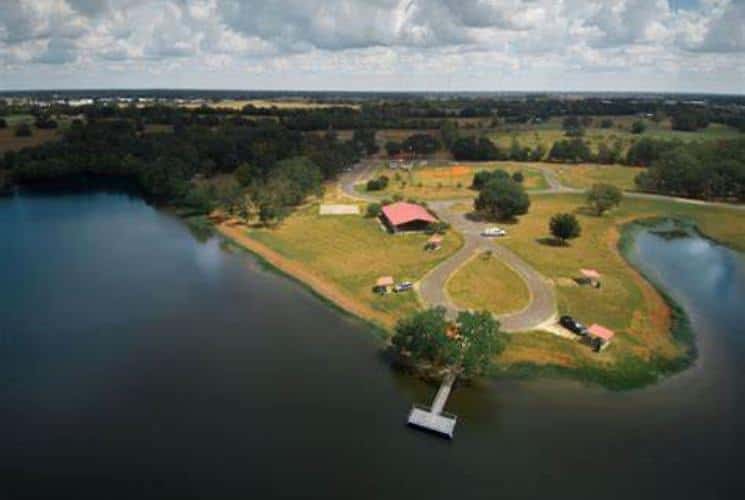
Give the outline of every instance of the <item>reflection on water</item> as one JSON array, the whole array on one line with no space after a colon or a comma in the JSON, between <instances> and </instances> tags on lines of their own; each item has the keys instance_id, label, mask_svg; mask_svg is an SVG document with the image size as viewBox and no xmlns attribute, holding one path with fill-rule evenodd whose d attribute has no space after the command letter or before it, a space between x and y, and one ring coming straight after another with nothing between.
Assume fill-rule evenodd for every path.
<instances>
[{"instance_id":1,"label":"reflection on water","mask_svg":"<svg viewBox=\"0 0 745 500\"><path fill-rule=\"evenodd\" d=\"M4 262L0 284L0 399L0 442L0 498L73 496L78 497L225 498L318 497L331 498L668 498L738 498L745 489L740 469L745 460L745 408L743 307L745 267L740 255L698 237L662 238L645 229L639 236L631 258L668 288L689 311L697 333L701 356L694 367L653 387L619 394L565 380L489 381L455 389L447 408L460 416L455 441L449 442L404 427L409 404L429 401L436 388L392 370L380 354L380 344L364 325L327 307L296 283L264 270L244 252L225 253L217 239L196 240L182 222L123 194L97 192L55 196L33 195L0 200L0 262Z\"/></svg>"}]
</instances>

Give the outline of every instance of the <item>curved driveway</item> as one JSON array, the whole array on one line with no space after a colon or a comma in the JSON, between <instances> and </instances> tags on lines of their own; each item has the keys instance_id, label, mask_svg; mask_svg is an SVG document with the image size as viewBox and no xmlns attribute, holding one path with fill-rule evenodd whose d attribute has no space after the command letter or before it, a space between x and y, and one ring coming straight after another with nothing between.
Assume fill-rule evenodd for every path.
<instances>
[{"instance_id":1,"label":"curved driveway","mask_svg":"<svg viewBox=\"0 0 745 500\"><path fill-rule=\"evenodd\" d=\"M482 237L480 233L487 225L483 223L474 222L467 219L465 214L456 213L449 209L453 202L438 202L429 204L437 213L439 217L461 233L465 240L464 246L454 255L429 272L419 283L419 293L427 304L445 306L449 317L454 318L459 310L447 294L445 285L449 278L469 259L476 253L482 251L490 251L519 275L524 281L530 293L530 300L527 306L519 311L496 316L501 323L504 330L510 332L534 330L549 322L553 322L556 315L556 303L552 284L532 267L511 251L493 240Z\"/></svg>"}]
</instances>

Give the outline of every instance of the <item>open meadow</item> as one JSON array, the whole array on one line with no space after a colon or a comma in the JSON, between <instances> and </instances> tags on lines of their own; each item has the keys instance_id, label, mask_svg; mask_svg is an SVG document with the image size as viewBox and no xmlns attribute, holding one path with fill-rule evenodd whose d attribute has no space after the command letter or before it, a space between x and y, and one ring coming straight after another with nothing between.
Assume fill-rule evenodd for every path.
<instances>
[{"instance_id":1,"label":"open meadow","mask_svg":"<svg viewBox=\"0 0 745 500\"><path fill-rule=\"evenodd\" d=\"M634 116L593 117L592 125L586 128L583 138L589 145L592 152L597 153L599 145L605 143L610 149L617 145L625 153L633 143L643 137L670 140L680 140L686 142L737 138L741 135L736 129L720 124L714 123L703 129L693 132L672 130L669 120L663 120L659 122ZM556 141L566 139L565 132L562 128L562 118L555 117L541 123L520 125L505 125L498 130L492 132L488 135L498 146L507 149L511 146L513 139L517 139L521 146L533 148L541 144L548 152ZM648 128L641 134L631 134L631 124L638 120L643 121ZM606 118L612 120L613 126L606 128L600 127L600 123Z\"/></svg>"},{"instance_id":2,"label":"open meadow","mask_svg":"<svg viewBox=\"0 0 745 500\"><path fill-rule=\"evenodd\" d=\"M389 168L383 164L373 173L372 177L383 175L389 177L389 183L385 190L367 192L382 198L390 198L397 194L406 199L429 200L443 200L461 198L473 198L477 193L470 188L474 176L477 172L486 170L503 169L509 173L522 172L524 179L523 184L527 190L535 190L546 189L548 185L541 170L520 163L506 162L490 162L486 163L462 163L451 165L438 165L416 167L409 171ZM365 184L359 186L360 191L365 191Z\"/></svg>"},{"instance_id":3,"label":"open meadow","mask_svg":"<svg viewBox=\"0 0 745 500\"><path fill-rule=\"evenodd\" d=\"M673 217L693 221L705 235L740 249L745 249L745 218L740 211L724 208L699 206L665 201L625 199L620 208L600 217L588 213L584 206L584 197L580 195L537 195L532 197L531 211L510 228L511 237L501 242L555 283L560 314L570 314L587 324L598 323L615 330L616 336L612 347L600 355L588 356L589 348L545 334L517 334L500 360L508 366L525 362L576 368L604 368L610 375L623 376L622 370L641 369L639 363L671 362L683 355L685 348L674 340L670 332L669 307L659 293L626 262L618 248L622 225L633 220L654 217ZM582 235L565 246L557 246L549 236L548 221L553 214L562 212L575 213L582 227ZM579 276L579 268L595 268L601 273L602 288L579 287L573 279Z\"/></svg>"},{"instance_id":4,"label":"open meadow","mask_svg":"<svg viewBox=\"0 0 745 500\"><path fill-rule=\"evenodd\" d=\"M328 284L333 292L346 300L351 300L363 306L370 314L369 319L387 328L392 327L397 319L417 309L420 305L415 292L395 293L380 296L371 290L380 276L392 276L397 283L406 280L416 282L436 265L454 253L462 244L462 238L452 231L445 235L442 248L434 252L425 252L424 247L429 236L421 233L392 235L383 229L377 219L351 215L339 216L322 216L318 214L318 205L314 204L299 211L284 221L279 227L271 229L246 229L247 236L259 242Z\"/></svg>"}]
</instances>

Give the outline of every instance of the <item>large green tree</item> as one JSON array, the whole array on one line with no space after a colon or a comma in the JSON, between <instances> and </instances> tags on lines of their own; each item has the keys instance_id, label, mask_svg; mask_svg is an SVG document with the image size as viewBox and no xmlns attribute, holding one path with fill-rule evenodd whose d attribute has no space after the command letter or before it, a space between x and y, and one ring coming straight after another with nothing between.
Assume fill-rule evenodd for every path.
<instances>
[{"instance_id":1,"label":"large green tree","mask_svg":"<svg viewBox=\"0 0 745 500\"><path fill-rule=\"evenodd\" d=\"M579 222L575 215L568 213L559 213L552 216L549 223L549 227L551 234L565 245L568 240L576 238L581 235L581 227Z\"/></svg>"},{"instance_id":2,"label":"large green tree","mask_svg":"<svg viewBox=\"0 0 745 500\"><path fill-rule=\"evenodd\" d=\"M495 356L503 351L507 342L507 336L499 331L500 325L488 311L479 312L460 312L456 320L458 335L455 340L460 346L460 367L465 375L479 375L487 371Z\"/></svg>"},{"instance_id":3,"label":"large green tree","mask_svg":"<svg viewBox=\"0 0 745 500\"><path fill-rule=\"evenodd\" d=\"M623 193L619 188L613 185L609 184L598 183L593 185L587 193L587 202L593 209L597 215L601 215L608 210L619 205L623 198Z\"/></svg>"},{"instance_id":4,"label":"large green tree","mask_svg":"<svg viewBox=\"0 0 745 500\"><path fill-rule=\"evenodd\" d=\"M516 216L526 214L530 206L530 200L522 184L517 183L508 177L507 179L491 179L482 187L474 203L475 209L493 219L507 220L512 219Z\"/></svg>"}]
</instances>

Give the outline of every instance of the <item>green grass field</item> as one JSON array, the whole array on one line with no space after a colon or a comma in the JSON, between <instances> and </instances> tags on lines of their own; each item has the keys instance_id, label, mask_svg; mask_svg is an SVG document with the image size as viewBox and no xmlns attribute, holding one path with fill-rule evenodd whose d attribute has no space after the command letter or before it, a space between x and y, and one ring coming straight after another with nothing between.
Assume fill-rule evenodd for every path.
<instances>
[{"instance_id":1,"label":"green grass field","mask_svg":"<svg viewBox=\"0 0 745 500\"><path fill-rule=\"evenodd\" d=\"M424 252L424 246L429 236L422 234L391 235L383 230L377 220L358 216L319 216L317 205L313 205L291 216L276 229L249 230L250 237L266 245L288 259L301 264L308 270L335 285L340 292L353 299L371 307L376 313L375 321L390 326L400 317L421 307L414 292L381 296L371 290L379 276L392 276L398 282L405 280L417 282L433 267L456 251L462 244L462 237L450 231L445 237L442 249L435 252Z\"/></svg>"},{"instance_id":2,"label":"green grass field","mask_svg":"<svg viewBox=\"0 0 745 500\"><path fill-rule=\"evenodd\" d=\"M518 171L522 172L524 176L523 184L527 190L533 190L546 189L548 185L541 170L524 164L513 162L489 162L487 163L466 163L451 165L417 167L410 171L394 170L382 166L374 172L373 177L384 175L388 176L390 180L387 189L380 191L375 191L368 193L384 198L391 198L397 194L407 199L428 200L442 200L464 198L473 198L477 193L470 188L475 173L485 170L502 169L511 174ZM358 190L365 192L364 185L360 185Z\"/></svg>"},{"instance_id":3,"label":"green grass field","mask_svg":"<svg viewBox=\"0 0 745 500\"><path fill-rule=\"evenodd\" d=\"M499 259L488 253L480 253L470 260L450 278L446 285L448 293L455 304L462 308L476 310L485 310L498 314L519 311L528 305L530 298L530 294L524 282L514 270L502 263Z\"/></svg>"},{"instance_id":4,"label":"green grass field","mask_svg":"<svg viewBox=\"0 0 745 500\"><path fill-rule=\"evenodd\" d=\"M624 152L637 140L642 137L650 137L670 140L677 139L686 142L712 140L742 137L741 133L735 129L721 124L711 124L707 128L693 132L673 131L668 120L657 123L651 120L643 119L648 129L642 134L634 134L630 132L631 124L640 118L634 117L606 117L613 120L614 126L608 129L600 128L599 124L604 117L594 117L592 126L585 129L584 141L588 142L593 152L597 152L598 147L602 142L611 147L618 142ZM557 140L565 139L564 131L561 126L562 118L557 117L538 124L505 126L500 130L494 132L489 136L496 144L506 149L510 147L514 138L523 146L534 148L540 144L548 151Z\"/></svg>"},{"instance_id":5,"label":"green grass field","mask_svg":"<svg viewBox=\"0 0 745 500\"><path fill-rule=\"evenodd\" d=\"M614 185L624 190L633 190L636 188L634 180L638 174L645 170L644 168L618 165L580 164L574 165L550 163L544 162L539 164L544 168L548 168L554 171L562 184L568 187L586 189L597 183L605 183Z\"/></svg>"},{"instance_id":6,"label":"green grass field","mask_svg":"<svg viewBox=\"0 0 745 500\"><path fill-rule=\"evenodd\" d=\"M670 309L658 292L627 263L618 250L620 227L628 221L659 216L680 218L695 222L703 234L741 250L745 250L745 218L741 211L717 207L706 207L663 201L626 199L620 208L602 217L587 215L582 195L535 195L528 215L522 217L512 229L510 239L503 240L503 244L514 251L555 283L560 313L569 313L588 324L597 322L617 331L612 347L599 355L593 353L585 346L543 333L516 334L498 363L505 373L519 374L569 375L619 388L635 387L653 382L660 370L685 362L682 356L688 346L677 343L672 337ZM549 217L558 212L571 212L576 214L582 226L582 235L565 248L547 244ZM581 267L597 269L602 275L602 288L577 287L571 278L578 277Z\"/></svg>"}]
</instances>

